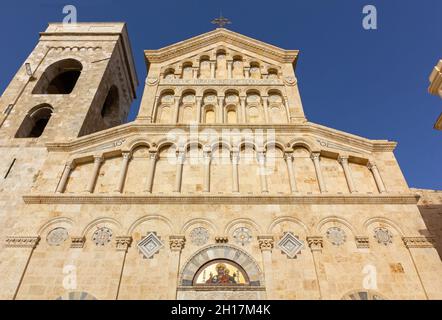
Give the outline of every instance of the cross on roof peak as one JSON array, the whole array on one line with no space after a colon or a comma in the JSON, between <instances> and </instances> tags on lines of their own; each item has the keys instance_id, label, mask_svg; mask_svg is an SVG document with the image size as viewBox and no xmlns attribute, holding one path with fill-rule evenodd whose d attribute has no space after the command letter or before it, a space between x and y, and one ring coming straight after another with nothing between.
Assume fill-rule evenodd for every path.
<instances>
[{"instance_id":1,"label":"cross on roof peak","mask_svg":"<svg viewBox=\"0 0 442 320\"><path fill-rule=\"evenodd\" d=\"M228 19L222 16L222 13L219 14L221 15L217 18L211 21L212 24L214 24L218 25L218 28L223 28L225 25L230 24L231 24L231 21Z\"/></svg>"}]
</instances>

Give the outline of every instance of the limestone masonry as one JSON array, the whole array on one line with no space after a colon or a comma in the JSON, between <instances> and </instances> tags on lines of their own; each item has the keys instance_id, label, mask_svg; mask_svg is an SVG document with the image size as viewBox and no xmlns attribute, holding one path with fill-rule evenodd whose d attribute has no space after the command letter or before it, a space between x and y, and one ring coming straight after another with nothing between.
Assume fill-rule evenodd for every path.
<instances>
[{"instance_id":1,"label":"limestone masonry","mask_svg":"<svg viewBox=\"0 0 442 320\"><path fill-rule=\"evenodd\" d=\"M41 34L39 42L13 78L0 99L0 279L0 299L442 299L441 231L442 193L437 191L410 189L394 156L395 142L367 139L309 122L305 117L295 72L299 51L279 48L222 28L192 38L157 50L145 50L145 60L148 71L138 116L134 122L125 123L138 82L125 23L83 23L75 25L53 23Z\"/></svg>"}]
</instances>

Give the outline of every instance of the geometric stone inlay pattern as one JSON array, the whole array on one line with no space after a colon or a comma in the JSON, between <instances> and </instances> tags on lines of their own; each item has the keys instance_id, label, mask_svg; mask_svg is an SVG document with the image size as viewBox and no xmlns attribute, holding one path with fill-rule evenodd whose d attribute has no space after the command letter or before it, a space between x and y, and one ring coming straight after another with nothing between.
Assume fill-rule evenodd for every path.
<instances>
[{"instance_id":1,"label":"geometric stone inlay pattern","mask_svg":"<svg viewBox=\"0 0 442 320\"><path fill-rule=\"evenodd\" d=\"M236 229L235 229L233 233L233 236L237 244L241 244L243 246L246 244L250 243L252 239L251 230L245 227L240 227Z\"/></svg>"},{"instance_id":2,"label":"geometric stone inlay pattern","mask_svg":"<svg viewBox=\"0 0 442 320\"><path fill-rule=\"evenodd\" d=\"M146 259L152 258L164 245L163 243L157 235L153 232L149 232L146 237L145 237L138 243L138 247L141 252Z\"/></svg>"},{"instance_id":3,"label":"geometric stone inlay pattern","mask_svg":"<svg viewBox=\"0 0 442 320\"><path fill-rule=\"evenodd\" d=\"M331 227L327 230L326 235L327 233L327 239L334 245L339 246L345 243L346 239L346 236L345 231L338 227Z\"/></svg>"},{"instance_id":4,"label":"geometric stone inlay pattern","mask_svg":"<svg viewBox=\"0 0 442 320\"><path fill-rule=\"evenodd\" d=\"M207 243L209 238L209 233L207 229L203 227L196 227L198 228L194 228L190 233L190 237L191 241L194 245L201 246Z\"/></svg>"},{"instance_id":5,"label":"geometric stone inlay pattern","mask_svg":"<svg viewBox=\"0 0 442 320\"><path fill-rule=\"evenodd\" d=\"M93 234L92 239L94 243L98 246L103 246L110 242L112 238L113 235L112 230L106 227L99 227Z\"/></svg>"},{"instance_id":6,"label":"geometric stone inlay pattern","mask_svg":"<svg viewBox=\"0 0 442 320\"><path fill-rule=\"evenodd\" d=\"M69 235L67 230L61 226L50 231L47 236L47 243L52 246L58 246L68 239Z\"/></svg>"},{"instance_id":7,"label":"geometric stone inlay pattern","mask_svg":"<svg viewBox=\"0 0 442 320\"><path fill-rule=\"evenodd\" d=\"M378 242L379 243L383 244L386 246L391 243L392 243L392 238L393 236L391 232L386 228L382 227L377 227L379 228L374 229L374 237Z\"/></svg>"},{"instance_id":8,"label":"geometric stone inlay pattern","mask_svg":"<svg viewBox=\"0 0 442 320\"><path fill-rule=\"evenodd\" d=\"M277 244L280 249L290 258L295 258L296 256L304 246L303 242L298 239L294 234L290 232L286 232Z\"/></svg>"}]
</instances>

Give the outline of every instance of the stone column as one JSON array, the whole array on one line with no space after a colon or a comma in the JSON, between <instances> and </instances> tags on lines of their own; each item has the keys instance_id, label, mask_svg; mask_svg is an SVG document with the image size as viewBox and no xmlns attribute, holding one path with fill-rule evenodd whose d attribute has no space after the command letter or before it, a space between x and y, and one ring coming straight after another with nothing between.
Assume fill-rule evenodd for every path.
<instances>
[{"instance_id":1,"label":"stone column","mask_svg":"<svg viewBox=\"0 0 442 320\"><path fill-rule=\"evenodd\" d=\"M15 270L13 274L6 275L2 274L2 288L4 289L8 288L9 293L7 292L2 292L3 299L9 299L16 300L24 277L26 273L34 251L40 241L40 236L9 236L5 238L5 248L9 248L20 249L20 252L10 252L9 254L10 258L14 258L14 266Z\"/></svg>"},{"instance_id":2,"label":"stone column","mask_svg":"<svg viewBox=\"0 0 442 320\"><path fill-rule=\"evenodd\" d=\"M241 115L242 119L241 120L242 123L246 123L247 122L246 111L246 96L241 96L240 99L241 111Z\"/></svg>"},{"instance_id":3,"label":"stone column","mask_svg":"<svg viewBox=\"0 0 442 320\"><path fill-rule=\"evenodd\" d=\"M94 165L92 175L89 182L87 191L90 193L93 193L94 189L98 176L101 165L104 159L101 155L99 156L94 156Z\"/></svg>"},{"instance_id":4,"label":"stone column","mask_svg":"<svg viewBox=\"0 0 442 320\"><path fill-rule=\"evenodd\" d=\"M319 299L322 299L321 284L323 280L322 277L322 275L319 270L320 270L319 264L320 256L321 252L322 254L323 242L323 237L319 236L309 236L311 237L307 237L307 242L311 250L314 264L317 281L318 289ZM324 279L325 282L327 280L325 279Z\"/></svg>"},{"instance_id":5,"label":"stone column","mask_svg":"<svg viewBox=\"0 0 442 320\"><path fill-rule=\"evenodd\" d=\"M386 191L386 189L381 177L378 169L375 163L371 162L368 162L367 166L371 171L373 175L378 189L380 193L385 193Z\"/></svg>"},{"instance_id":6,"label":"stone column","mask_svg":"<svg viewBox=\"0 0 442 320\"><path fill-rule=\"evenodd\" d=\"M152 192L154 176L155 174L156 162L158 158L158 155L156 151L154 152L149 152L149 169L147 179L146 193L150 193Z\"/></svg>"},{"instance_id":7,"label":"stone column","mask_svg":"<svg viewBox=\"0 0 442 320\"><path fill-rule=\"evenodd\" d=\"M211 157L211 152L209 151L205 151L204 154L204 192L210 192L210 175Z\"/></svg>"},{"instance_id":8,"label":"stone column","mask_svg":"<svg viewBox=\"0 0 442 320\"><path fill-rule=\"evenodd\" d=\"M317 153L312 153L311 155L311 159L312 159L314 164L317 177L320 190L321 193L325 193L327 192L325 183L323 178L321 169L320 164L319 157L320 159L320 154L319 152Z\"/></svg>"},{"instance_id":9,"label":"stone column","mask_svg":"<svg viewBox=\"0 0 442 320\"><path fill-rule=\"evenodd\" d=\"M160 98L157 96L155 96L154 102L151 115L150 118L148 116L148 121L152 123L154 123L156 121L157 117L158 100Z\"/></svg>"},{"instance_id":10,"label":"stone column","mask_svg":"<svg viewBox=\"0 0 442 320\"><path fill-rule=\"evenodd\" d=\"M350 193L354 193L357 192L356 187L355 189L354 183L350 169L348 162L348 157L342 156L341 155L338 159L338 160L341 164L342 165L345 176L348 186Z\"/></svg>"},{"instance_id":11,"label":"stone column","mask_svg":"<svg viewBox=\"0 0 442 320\"><path fill-rule=\"evenodd\" d=\"M71 172L75 167L75 163L71 161L65 164L64 170L60 181L57 187L56 192L57 193L63 193L65 189Z\"/></svg>"},{"instance_id":12,"label":"stone column","mask_svg":"<svg viewBox=\"0 0 442 320\"><path fill-rule=\"evenodd\" d=\"M291 121L292 117L291 118L290 111L288 101L288 100L287 96L284 96L284 105L286 112L287 122L290 123L294 121Z\"/></svg>"},{"instance_id":13,"label":"stone column","mask_svg":"<svg viewBox=\"0 0 442 320\"><path fill-rule=\"evenodd\" d=\"M272 250L274 246L274 240L273 236L269 235L263 235L258 237L259 247L261 251L262 255L264 272L265 282L265 286L267 289L267 299L274 299L273 290L272 264Z\"/></svg>"},{"instance_id":14,"label":"stone column","mask_svg":"<svg viewBox=\"0 0 442 320\"><path fill-rule=\"evenodd\" d=\"M231 154L232 174L232 192L235 193L239 193L239 179L238 172L239 156L239 152L237 151L232 151Z\"/></svg>"},{"instance_id":15,"label":"stone column","mask_svg":"<svg viewBox=\"0 0 442 320\"><path fill-rule=\"evenodd\" d=\"M270 123L269 117L268 102L268 98L267 96L263 96L262 98L264 111L265 119L265 123L268 124Z\"/></svg>"},{"instance_id":16,"label":"stone column","mask_svg":"<svg viewBox=\"0 0 442 320\"><path fill-rule=\"evenodd\" d=\"M215 74L216 68L215 70L216 65L216 62L214 61L210 61L210 69L211 79L215 79Z\"/></svg>"},{"instance_id":17,"label":"stone column","mask_svg":"<svg viewBox=\"0 0 442 320\"><path fill-rule=\"evenodd\" d=\"M118 300L120 291L121 283L123 276L123 275L125 264L128 248L131 246L132 242L132 237L130 236L116 236L115 240L116 248L117 251L122 253L123 257L122 258L122 263L119 280L117 290L116 296L116 300Z\"/></svg>"},{"instance_id":18,"label":"stone column","mask_svg":"<svg viewBox=\"0 0 442 320\"><path fill-rule=\"evenodd\" d=\"M175 300L177 297L177 289L179 278L178 280L179 273L181 252L185 245L185 236L181 235L170 235L169 238L170 252L169 259L168 282L169 280L168 287L169 288L168 295L168 299Z\"/></svg>"},{"instance_id":19,"label":"stone column","mask_svg":"<svg viewBox=\"0 0 442 320\"><path fill-rule=\"evenodd\" d=\"M250 67L244 67L244 75L246 79L249 79L250 77Z\"/></svg>"},{"instance_id":20,"label":"stone column","mask_svg":"<svg viewBox=\"0 0 442 320\"><path fill-rule=\"evenodd\" d=\"M196 102L197 118L197 122L198 124L201 123L202 109L202 98L201 96L197 96L196 98Z\"/></svg>"},{"instance_id":21,"label":"stone column","mask_svg":"<svg viewBox=\"0 0 442 320\"><path fill-rule=\"evenodd\" d=\"M181 188L182 176L183 166L185 158L185 154L183 151L179 151L177 155L176 171L175 189L174 191L179 193L180 191L181 193Z\"/></svg>"},{"instance_id":22,"label":"stone column","mask_svg":"<svg viewBox=\"0 0 442 320\"><path fill-rule=\"evenodd\" d=\"M267 181L266 176L265 157L265 153L263 152L258 152L258 157L259 172L261 188L262 193L267 193L268 191Z\"/></svg>"},{"instance_id":23,"label":"stone column","mask_svg":"<svg viewBox=\"0 0 442 320\"><path fill-rule=\"evenodd\" d=\"M123 191L123 189L126 178L128 167L129 162L131 158L131 154L129 152L125 152L123 153L122 154L122 163L119 180L117 190L117 192L122 193Z\"/></svg>"},{"instance_id":24,"label":"stone column","mask_svg":"<svg viewBox=\"0 0 442 320\"><path fill-rule=\"evenodd\" d=\"M219 123L224 123L224 96L219 96L218 99L218 113Z\"/></svg>"},{"instance_id":25,"label":"stone column","mask_svg":"<svg viewBox=\"0 0 442 320\"><path fill-rule=\"evenodd\" d=\"M198 77L198 67L193 67L193 79L197 79Z\"/></svg>"},{"instance_id":26,"label":"stone column","mask_svg":"<svg viewBox=\"0 0 442 320\"><path fill-rule=\"evenodd\" d=\"M179 119L179 110L180 98L179 96L175 96L173 116L173 123L178 123Z\"/></svg>"},{"instance_id":27,"label":"stone column","mask_svg":"<svg viewBox=\"0 0 442 320\"><path fill-rule=\"evenodd\" d=\"M284 157L287 167L288 171L289 179L291 190L292 193L296 193L298 191L297 188L296 181L293 168L293 155L290 153L286 153L285 152Z\"/></svg>"},{"instance_id":28,"label":"stone column","mask_svg":"<svg viewBox=\"0 0 442 320\"><path fill-rule=\"evenodd\" d=\"M233 77L232 71L233 61L227 61L227 77L228 79L232 79Z\"/></svg>"}]
</instances>

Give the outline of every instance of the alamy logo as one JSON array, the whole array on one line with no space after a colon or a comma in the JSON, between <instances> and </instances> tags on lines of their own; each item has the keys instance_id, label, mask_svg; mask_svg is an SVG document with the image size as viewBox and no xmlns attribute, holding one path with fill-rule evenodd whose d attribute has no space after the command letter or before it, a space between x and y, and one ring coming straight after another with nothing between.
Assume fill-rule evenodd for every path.
<instances>
[{"instance_id":1,"label":"alamy logo","mask_svg":"<svg viewBox=\"0 0 442 320\"><path fill-rule=\"evenodd\" d=\"M367 5L363 7L362 13L365 15L362 21L362 25L365 30L377 30L377 8L373 5Z\"/></svg>"},{"instance_id":2,"label":"alamy logo","mask_svg":"<svg viewBox=\"0 0 442 320\"><path fill-rule=\"evenodd\" d=\"M370 264L371 265L365 265L362 271L362 273L366 275L363 279L363 288L367 290L377 290L377 271L375 266Z\"/></svg>"},{"instance_id":3,"label":"alamy logo","mask_svg":"<svg viewBox=\"0 0 442 320\"><path fill-rule=\"evenodd\" d=\"M77 10L75 6L73 5L66 5L65 7L64 5L62 12L66 15L63 20L63 24L76 24L77 22Z\"/></svg>"}]
</instances>

